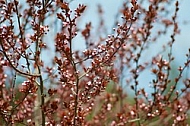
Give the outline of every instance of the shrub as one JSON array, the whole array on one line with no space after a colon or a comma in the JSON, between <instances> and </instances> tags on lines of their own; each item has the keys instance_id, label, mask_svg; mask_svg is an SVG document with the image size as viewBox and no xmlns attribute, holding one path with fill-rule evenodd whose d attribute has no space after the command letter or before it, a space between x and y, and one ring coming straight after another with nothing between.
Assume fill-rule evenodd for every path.
<instances>
[{"instance_id":1,"label":"shrub","mask_svg":"<svg viewBox=\"0 0 190 126\"><path fill-rule=\"evenodd\" d=\"M108 125L112 126L129 125L148 125L152 126L161 124L164 125L188 125L190 101L190 81L189 76L183 77L184 73L189 68L190 58L190 48L186 55L186 60L183 65L178 67L178 72L174 73L171 71L175 69L172 64L174 63L175 57L172 50L174 45L176 36L181 32L178 26L177 16L179 8L179 2L160 0L146 1L146 4L142 1L133 0L123 3L115 19L113 34L107 33L103 13L102 7L98 5L98 13L100 20L99 24L96 29L91 22L87 22L85 28L80 28L80 21L84 16L87 6L80 3L73 11L69 6L72 1L68 2L61 0L28 0L22 3L16 0L8 1L0 0L1 9L0 22L0 56L1 60L0 65L0 125L40 125L45 126L74 125L97 126ZM153 45L159 42L162 35L168 37L169 41L163 44L163 48L160 48L160 52L153 52L153 54L148 56L149 60L143 60L147 51ZM144 77L151 83L144 83L138 78L146 71L152 72L153 77ZM168 13L168 5L175 6L175 9ZM84 44L83 49L73 49L74 45L78 46ZM152 90L148 92L146 90L149 85Z\"/></svg>"}]
</instances>

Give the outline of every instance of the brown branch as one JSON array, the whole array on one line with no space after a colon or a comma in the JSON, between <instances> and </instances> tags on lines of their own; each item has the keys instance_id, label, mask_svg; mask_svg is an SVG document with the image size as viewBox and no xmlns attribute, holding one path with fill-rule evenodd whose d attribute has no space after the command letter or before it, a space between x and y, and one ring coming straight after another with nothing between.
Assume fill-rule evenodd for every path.
<instances>
[{"instance_id":1,"label":"brown branch","mask_svg":"<svg viewBox=\"0 0 190 126\"><path fill-rule=\"evenodd\" d=\"M17 72L23 76L28 76L37 77L41 76L38 74L34 74L28 73L21 71L15 67L12 63L10 59L6 53L6 52L1 39L0 40L0 44L2 48L2 51L1 51L4 55L13 69Z\"/></svg>"}]
</instances>

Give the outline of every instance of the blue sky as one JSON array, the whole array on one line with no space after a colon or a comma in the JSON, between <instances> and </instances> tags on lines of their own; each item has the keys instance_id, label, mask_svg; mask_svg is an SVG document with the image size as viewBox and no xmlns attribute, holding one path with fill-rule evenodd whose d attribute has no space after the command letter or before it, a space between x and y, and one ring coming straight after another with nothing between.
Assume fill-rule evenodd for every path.
<instances>
[{"instance_id":1,"label":"blue sky","mask_svg":"<svg viewBox=\"0 0 190 126\"><path fill-rule=\"evenodd\" d=\"M85 24L91 21L93 26L95 27L98 23L99 22L97 12L97 5L100 4L102 5L104 12L104 17L106 24L107 27L110 28L109 31L111 34L111 27L113 26L114 20L119 8L121 7L124 0L89 0L74 0L70 5L73 9L77 7L78 4L82 3L86 5L87 5L87 9L85 13L82 17L80 23L80 27L83 28L85 27ZM190 30L190 19L189 15L190 9L189 4L190 6L190 0L180 0L178 17L177 21L180 23L179 27L181 30L181 34L177 36L176 41L174 48L174 53L175 55L179 55L179 59L181 54L182 55L187 52L188 48L189 46L190 48L190 41L189 43L190 38L189 34ZM183 23L184 21L188 21L189 23L185 25ZM174 10L171 5L170 10L172 9ZM78 49L78 47L80 46L76 45ZM175 11L170 11L173 12ZM158 46L157 44L156 47ZM82 46L81 48L83 48ZM179 60L181 60L180 58Z\"/></svg>"},{"instance_id":2,"label":"blue sky","mask_svg":"<svg viewBox=\"0 0 190 126\"><path fill-rule=\"evenodd\" d=\"M102 5L104 12L104 16L106 24L107 27L111 29L113 25L115 16L118 11L119 8L121 7L124 0L83 0L77 1L79 0L75 0L69 5L74 9L80 3L87 5L87 9L80 21L80 28L84 28L86 23L91 21L94 27L98 24L97 5L100 4ZM181 31L180 35L176 35L176 41L173 48L173 54L176 58L175 59L175 64L179 65L183 65L183 64L186 59L185 55L188 51L188 48L190 48L190 19L189 15L190 9L190 0L180 0L178 17L177 22L179 22L179 27ZM168 42L171 34L168 34L168 35L159 39L160 42L151 46L151 47L148 51L144 52L146 56L147 55L152 54L156 49L161 48L164 42ZM148 79L143 79L146 78L152 78L152 74L145 73L144 75L139 77L142 83L150 83L147 81L151 81ZM82 49L86 47L81 43L80 42L80 47L77 43L74 47L77 49L78 48ZM170 11L171 9L172 14L170 15L173 15L175 8L176 7L172 5L168 7ZM76 37L77 41L83 41L83 39L79 36L80 37ZM185 25L184 22L189 22ZM143 59L146 60L147 56ZM175 2L173 2L173 5L175 5ZM142 84L140 87L144 87Z\"/></svg>"},{"instance_id":3,"label":"blue sky","mask_svg":"<svg viewBox=\"0 0 190 126\"><path fill-rule=\"evenodd\" d=\"M118 11L122 6L122 2L126 0L73 0L70 4L71 9L73 10L79 5L77 4L82 4L87 5L87 9L79 22L79 28L83 29L84 28L86 23L91 22L94 29L98 25L99 21L97 13L97 5L100 4L102 5L104 13L104 19L106 23L107 29L108 27L108 32L112 33L112 25L113 27L115 17ZM175 60L175 64L182 65L186 59L185 55L190 47L190 19L189 15L190 9L189 4L190 6L190 0L180 0L178 17L177 22L179 22L179 27L181 30L181 34L176 36L176 41L173 48L173 54L176 58ZM152 45L150 49L144 52L145 57L141 57L145 60L148 60L148 58L150 59L149 55L154 53L156 49L160 49L163 43L166 42L170 39L170 34L165 37L161 37L159 40L159 43ZM77 49L81 49L81 50L85 49L84 39L79 34L75 39L74 43L74 48ZM145 86L142 84L148 84L152 77L153 77L150 73L150 72L145 73L141 76L140 75L139 80L141 83L140 88L142 88ZM55 29L50 29L50 32L46 35L48 43L53 44L51 41L54 41L54 36L56 32L55 26L52 27ZM49 50L48 50L43 54L42 58L46 61L48 66L48 61L52 56L53 58L53 50L51 54ZM172 6L168 7L170 10L175 9L175 6L170 5ZM185 21L189 22L185 25L182 23ZM53 45L51 46L50 44L50 48L52 49ZM150 90L147 87L146 90ZM170 12L174 12L171 15L175 12L173 11ZM175 5L174 2L173 5Z\"/></svg>"}]
</instances>

